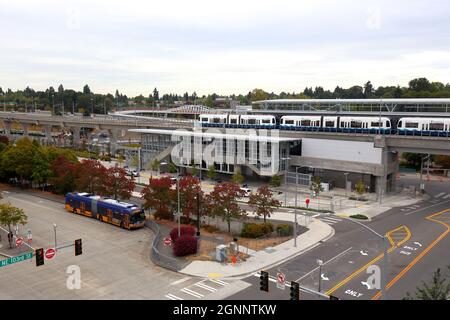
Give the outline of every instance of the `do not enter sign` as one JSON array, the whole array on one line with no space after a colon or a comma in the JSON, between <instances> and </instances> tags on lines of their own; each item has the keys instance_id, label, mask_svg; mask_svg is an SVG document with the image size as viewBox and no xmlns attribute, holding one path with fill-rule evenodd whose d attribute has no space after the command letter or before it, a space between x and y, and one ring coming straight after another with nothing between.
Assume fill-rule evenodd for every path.
<instances>
[{"instance_id":1,"label":"do not enter sign","mask_svg":"<svg viewBox=\"0 0 450 320\"><path fill-rule=\"evenodd\" d=\"M48 248L45 252L45 258L48 260L52 259L55 255L56 254L56 250L52 248Z\"/></svg>"},{"instance_id":2,"label":"do not enter sign","mask_svg":"<svg viewBox=\"0 0 450 320\"><path fill-rule=\"evenodd\" d=\"M165 246L170 246L172 241L171 242L171 238L167 237L165 238L164 238L163 242Z\"/></svg>"},{"instance_id":3,"label":"do not enter sign","mask_svg":"<svg viewBox=\"0 0 450 320\"><path fill-rule=\"evenodd\" d=\"M305 200L307 207L309 205L310 201L309 197L308 199L307 197L306 202Z\"/></svg>"}]
</instances>

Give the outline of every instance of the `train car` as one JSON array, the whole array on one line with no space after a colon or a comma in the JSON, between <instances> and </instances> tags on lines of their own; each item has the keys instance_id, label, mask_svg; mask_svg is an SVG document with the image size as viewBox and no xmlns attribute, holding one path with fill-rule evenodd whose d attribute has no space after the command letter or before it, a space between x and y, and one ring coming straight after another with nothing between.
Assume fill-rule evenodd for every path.
<instances>
[{"instance_id":1,"label":"train car","mask_svg":"<svg viewBox=\"0 0 450 320\"><path fill-rule=\"evenodd\" d=\"M200 114L199 116L199 120L202 126L217 127L224 127L228 122L228 115L226 114Z\"/></svg>"},{"instance_id":2,"label":"train car","mask_svg":"<svg viewBox=\"0 0 450 320\"><path fill-rule=\"evenodd\" d=\"M280 120L280 129L297 130L303 130L307 131L316 130L321 128L322 116L282 116Z\"/></svg>"},{"instance_id":3,"label":"train car","mask_svg":"<svg viewBox=\"0 0 450 320\"><path fill-rule=\"evenodd\" d=\"M128 229L136 229L144 226L145 220L145 215L143 209L134 204L123 202L113 199L105 198L87 193L67 193L65 201L65 207L67 211L78 214L97 219L101 221Z\"/></svg>"},{"instance_id":4,"label":"train car","mask_svg":"<svg viewBox=\"0 0 450 320\"><path fill-rule=\"evenodd\" d=\"M391 132L391 122L389 118L385 117L356 117L347 116L343 117L339 117L338 126L341 132L346 132L351 133L353 132L358 133L375 133L379 132L386 133Z\"/></svg>"},{"instance_id":5,"label":"train car","mask_svg":"<svg viewBox=\"0 0 450 320\"><path fill-rule=\"evenodd\" d=\"M240 118L240 127L253 128L262 128L269 129L276 128L277 123L275 117L271 115L241 115Z\"/></svg>"},{"instance_id":6,"label":"train car","mask_svg":"<svg viewBox=\"0 0 450 320\"><path fill-rule=\"evenodd\" d=\"M416 118L408 117L400 118L397 125L397 133L400 135L419 135L442 136L450 136L450 118L432 118L414 117Z\"/></svg>"}]
</instances>

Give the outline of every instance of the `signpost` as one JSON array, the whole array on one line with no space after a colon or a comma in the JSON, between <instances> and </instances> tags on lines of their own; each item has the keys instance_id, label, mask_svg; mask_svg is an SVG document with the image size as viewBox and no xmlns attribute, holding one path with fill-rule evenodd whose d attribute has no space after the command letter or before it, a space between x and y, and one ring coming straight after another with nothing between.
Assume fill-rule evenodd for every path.
<instances>
[{"instance_id":1,"label":"signpost","mask_svg":"<svg viewBox=\"0 0 450 320\"><path fill-rule=\"evenodd\" d=\"M52 248L48 248L48 250L47 248L44 255L47 260L51 260L55 255L56 254L56 250Z\"/></svg>"},{"instance_id":2,"label":"signpost","mask_svg":"<svg viewBox=\"0 0 450 320\"><path fill-rule=\"evenodd\" d=\"M282 272L278 272L277 275L277 288L284 290L285 288L285 283L286 279L285 276Z\"/></svg>"},{"instance_id":3,"label":"signpost","mask_svg":"<svg viewBox=\"0 0 450 320\"><path fill-rule=\"evenodd\" d=\"M28 244L31 245L32 243L32 235L31 230L28 230L27 235Z\"/></svg>"},{"instance_id":4,"label":"signpost","mask_svg":"<svg viewBox=\"0 0 450 320\"><path fill-rule=\"evenodd\" d=\"M20 237L16 239L16 243L15 241L17 247L18 247L22 246L23 242L23 238Z\"/></svg>"},{"instance_id":5,"label":"signpost","mask_svg":"<svg viewBox=\"0 0 450 320\"><path fill-rule=\"evenodd\" d=\"M171 238L167 237L166 236L163 240L164 245L166 246L170 246L172 242Z\"/></svg>"},{"instance_id":6,"label":"signpost","mask_svg":"<svg viewBox=\"0 0 450 320\"><path fill-rule=\"evenodd\" d=\"M16 263L24 261L30 259L32 259L33 255L33 252L28 252L21 255L5 259L0 261L0 267L2 267Z\"/></svg>"}]
</instances>

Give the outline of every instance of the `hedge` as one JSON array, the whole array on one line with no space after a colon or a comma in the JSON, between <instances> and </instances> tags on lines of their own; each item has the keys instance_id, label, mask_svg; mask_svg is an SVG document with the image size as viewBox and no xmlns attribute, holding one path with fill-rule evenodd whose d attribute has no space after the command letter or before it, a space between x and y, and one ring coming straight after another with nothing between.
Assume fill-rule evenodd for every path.
<instances>
[{"instance_id":1,"label":"hedge","mask_svg":"<svg viewBox=\"0 0 450 320\"><path fill-rule=\"evenodd\" d=\"M185 234L176 239L173 246L173 252L175 256L185 256L191 254L195 254L197 251L197 238L191 235L187 235Z\"/></svg>"},{"instance_id":2,"label":"hedge","mask_svg":"<svg viewBox=\"0 0 450 320\"><path fill-rule=\"evenodd\" d=\"M242 229L241 234L242 237L253 238L257 238L269 233L273 232L273 225L270 223L257 224L255 223L244 223L244 225Z\"/></svg>"},{"instance_id":3,"label":"hedge","mask_svg":"<svg viewBox=\"0 0 450 320\"><path fill-rule=\"evenodd\" d=\"M281 236L289 236L293 235L293 225L291 224L279 224L276 229L277 229L277 233Z\"/></svg>"},{"instance_id":4,"label":"hedge","mask_svg":"<svg viewBox=\"0 0 450 320\"><path fill-rule=\"evenodd\" d=\"M365 220L369 219L368 218L367 216L360 214L354 214L356 215L351 215L350 218Z\"/></svg>"},{"instance_id":5,"label":"hedge","mask_svg":"<svg viewBox=\"0 0 450 320\"><path fill-rule=\"evenodd\" d=\"M180 236L186 235L189 236L194 236L196 232L196 230L194 227L187 225L184 225L180 226ZM178 228L176 227L177 228L173 228L170 233L170 237L174 243L177 240L178 236Z\"/></svg>"}]
</instances>

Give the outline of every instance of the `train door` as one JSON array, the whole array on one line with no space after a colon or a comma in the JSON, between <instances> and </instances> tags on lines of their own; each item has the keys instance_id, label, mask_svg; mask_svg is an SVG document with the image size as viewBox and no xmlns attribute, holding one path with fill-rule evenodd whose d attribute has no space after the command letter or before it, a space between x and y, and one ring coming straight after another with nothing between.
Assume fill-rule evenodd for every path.
<instances>
[{"instance_id":1,"label":"train door","mask_svg":"<svg viewBox=\"0 0 450 320\"><path fill-rule=\"evenodd\" d=\"M85 202L81 201L80 202L80 213L83 214L84 214L86 207L86 206Z\"/></svg>"}]
</instances>

